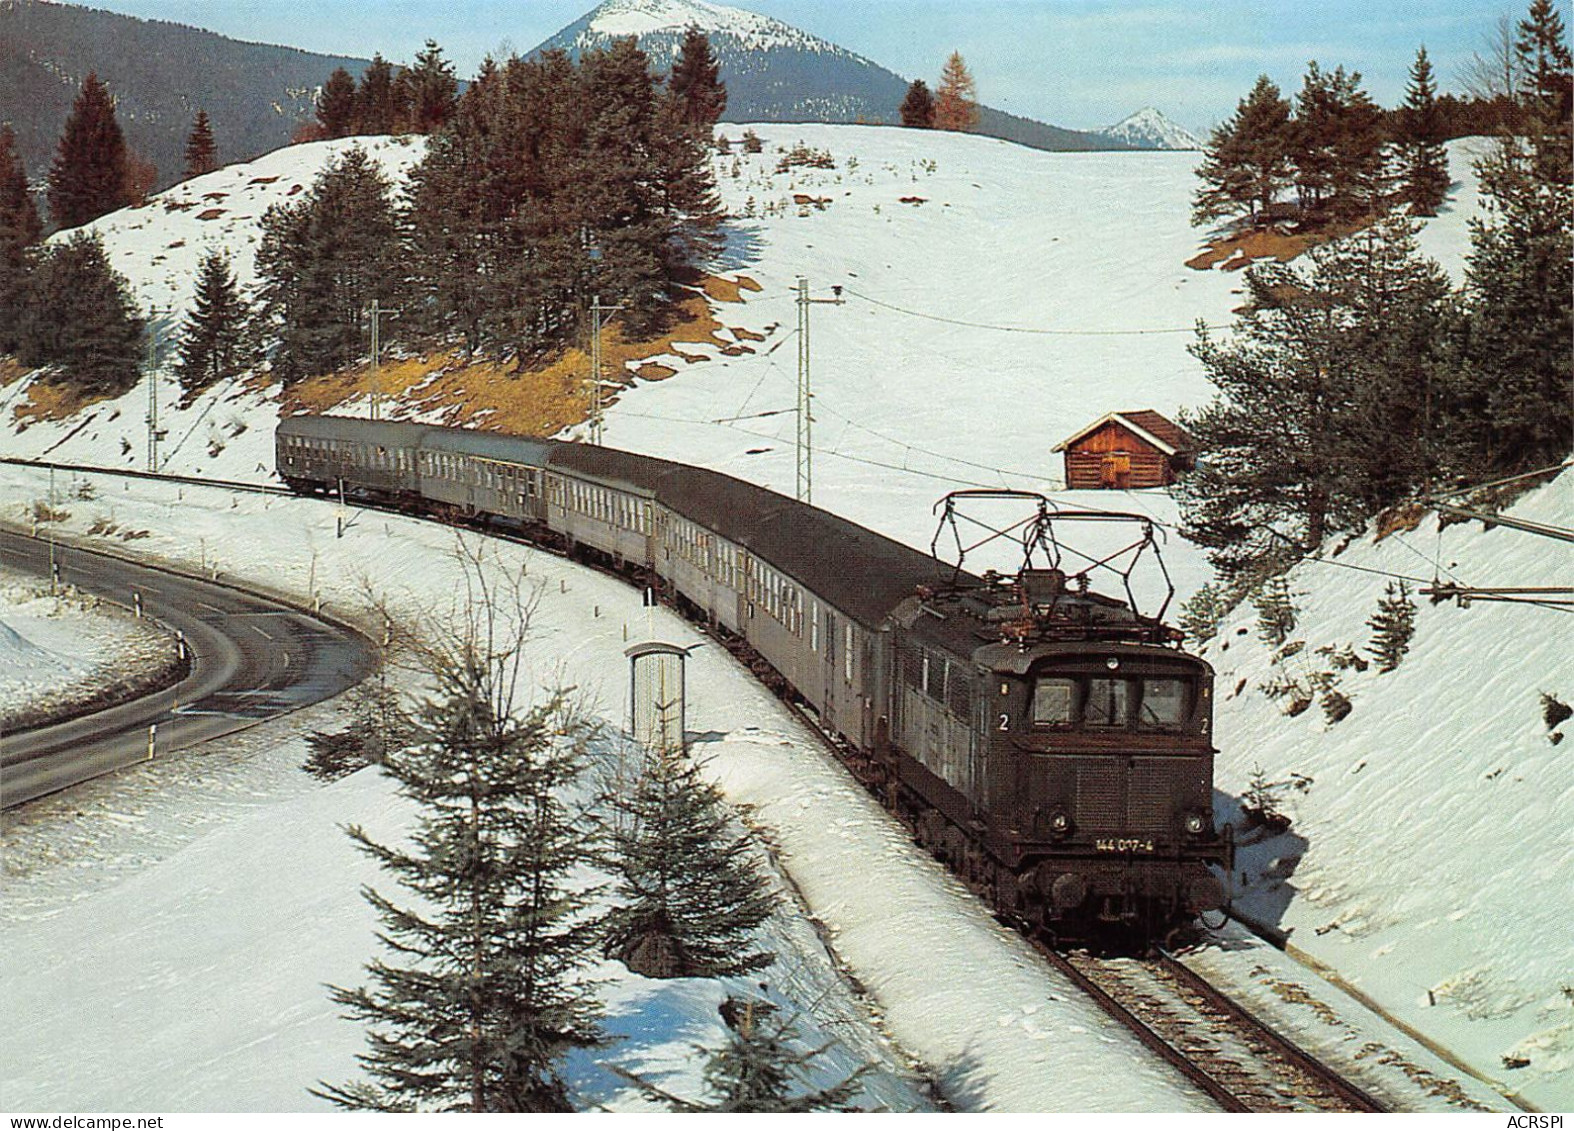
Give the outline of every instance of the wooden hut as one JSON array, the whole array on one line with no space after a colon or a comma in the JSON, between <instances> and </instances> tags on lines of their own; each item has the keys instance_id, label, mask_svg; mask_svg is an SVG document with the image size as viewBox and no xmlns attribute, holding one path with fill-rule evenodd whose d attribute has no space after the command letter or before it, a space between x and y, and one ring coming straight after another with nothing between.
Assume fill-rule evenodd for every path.
<instances>
[{"instance_id":1,"label":"wooden hut","mask_svg":"<svg viewBox=\"0 0 1574 1131\"><path fill-rule=\"evenodd\" d=\"M1053 451L1064 452L1065 476L1068 489L1115 489L1161 487L1173 484L1178 473L1192 466L1196 445L1189 433L1154 410L1109 413L1058 444Z\"/></svg>"}]
</instances>

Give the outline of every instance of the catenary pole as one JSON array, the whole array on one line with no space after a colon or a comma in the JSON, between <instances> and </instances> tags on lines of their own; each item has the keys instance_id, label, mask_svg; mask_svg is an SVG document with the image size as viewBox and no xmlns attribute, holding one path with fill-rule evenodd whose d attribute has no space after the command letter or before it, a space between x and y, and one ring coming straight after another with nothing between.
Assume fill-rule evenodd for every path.
<instances>
[{"instance_id":1,"label":"catenary pole","mask_svg":"<svg viewBox=\"0 0 1574 1131\"><path fill-rule=\"evenodd\" d=\"M812 502L812 398L809 306L816 303L839 305L843 303L840 286L832 286L834 297L830 299L815 299L810 297L809 281L801 275L797 280L798 331L798 375L796 417L796 457L795 498L806 503Z\"/></svg>"}]
</instances>

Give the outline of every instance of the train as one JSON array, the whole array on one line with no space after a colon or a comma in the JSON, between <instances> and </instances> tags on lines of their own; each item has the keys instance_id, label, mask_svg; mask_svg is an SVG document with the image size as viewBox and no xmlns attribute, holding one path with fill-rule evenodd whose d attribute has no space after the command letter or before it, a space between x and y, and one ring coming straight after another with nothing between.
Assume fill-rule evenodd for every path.
<instances>
[{"instance_id":1,"label":"train","mask_svg":"<svg viewBox=\"0 0 1574 1131\"><path fill-rule=\"evenodd\" d=\"M335 496L510 532L611 570L653 590L725 641L832 739L852 771L1002 917L1056 940L1158 937L1226 904L1216 868L1230 865L1229 829L1218 830L1213 816L1212 669L1180 647L1180 634L1125 600L1094 591L1089 573L1031 562L1013 574L966 571L819 508L719 472L605 447L434 425L299 414L282 419L276 431L277 474L296 493Z\"/></svg>"}]
</instances>

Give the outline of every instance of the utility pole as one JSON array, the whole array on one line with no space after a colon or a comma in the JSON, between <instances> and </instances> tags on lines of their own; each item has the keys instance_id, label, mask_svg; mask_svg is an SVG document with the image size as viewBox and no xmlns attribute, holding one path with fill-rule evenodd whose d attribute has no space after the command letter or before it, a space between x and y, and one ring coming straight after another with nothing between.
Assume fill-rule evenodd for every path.
<instances>
[{"instance_id":1,"label":"utility pole","mask_svg":"<svg viewBox=\"0 0 1574 1131\"><path fill-rule=\"evenodd\" d=\"M398 309L381 309L379 300L375 297L371 300L370 319L372 366L370 405L370 420L380 420L379 404L380 390L380 321L383 316L397 317L402 311Z\"/></svg>"},{"instance_id":2,"label":"utility pole","mask_svg":"<svg viewBox=\"0 0 1574 1131\"><path fill-rule=\"evenodd\" d=\"M154 473L159 471L158 444L164 433L159 429L157 387L157 350L158 336L156 324L160 308L150 308L148 323L148 354L147 363L148 385L148 406L146 420L148 434L147 443L147 472Z\"/></svg>"},{"instance_id":3,"label":"utility pole","mask_svg":"<svg viewBox=\"0 0 1574 1131\"><path fill-rule=\"evenodd\" d=\"M810 297L808 279L800 276L797 281L798 331L798 376L796 418L796 499L806 503L812 502L812 392L810 372L810 350L809 307L815 303L842 305L841 286L833 285L834 299L815 299Z\"/></svg>"},{"instance_id":4,"label":"utility pole","mask_svg":"<svg viewBox=\"0 0 1574 1131\"><path fill-rule=\"evenodd\" d=\"M623 310L624 305L603 306L597 294L593 299L591 307L593 326L591 345L591 394L590 443L600 446L603 432L603 397L601 379L601 331L604 324L603 316Z\"/></svg>"}]
</instances>

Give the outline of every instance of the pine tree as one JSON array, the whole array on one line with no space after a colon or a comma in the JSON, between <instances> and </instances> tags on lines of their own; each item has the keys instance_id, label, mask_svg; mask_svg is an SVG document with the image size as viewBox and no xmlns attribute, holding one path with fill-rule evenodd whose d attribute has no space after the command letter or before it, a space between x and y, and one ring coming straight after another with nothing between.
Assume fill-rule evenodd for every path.
<instances>
[{"instance_id":1,"label":"pine tree","mask_svg":"<svg viewBox=\"0 0 1574 1131\"><path fill-rule=\"evenodd\" d=\"M1516 97L1531 150L1532 176L1542 184L1569 184L1574 156L1574 79L1571 75L1571 51L1561 15L1551 0L1532 0L1527 16L1519 22L1513 47L1522 79Z\"/></svg>"},{"instance_id":2,"label":"pine tree","mask_svg":"<svg viewBox=\"0 0 1574 1131\"><path fill-rule=\"evenodd\" d=\"M116 119L114 100L94 72L86 77L66 122L48 178L48 202L52 219L58 228L75 228L130 203L128 192L127 151L124 136Z\"/></svg>"},{"instance_id":3,"label":"pine tree","mask_svg":"<svg viewBox=\"0 0 1574 1131\"><path fill-rule=\"evenodd\" d=\"M264 215L256 262L262 284L260 292L265 321L277 340L272 367L286 381L334 370L362 356L369 342L368 310L374 297L388 308L396 307L403 283L397 223L389 182L377 164L360 147L352 147L324 166L309 193L297 203L273 205Z\"/></svg>"},{"instance_id":4,"label":"pine tree","mask_svg":"<svg viewBox=\"0 0 1574 1131\"><path fill-rule=\"evenodd\" d=\"M1372 228L1312 250L1306 267L1260 263L1245 272L1250 301L1231 340L1219 342L1203 327L1192 349L1221 395L1185 421L1201 448L1197 468L1177 485L1187 536L1207 548L1220 570L1232 577L1290 549L1311 553L1331 532L1356 526L1372 513L1421 488L1453 451L1451 433L1442 426L1459 379L1450 346L1459 317L1447 277L1435 263L1420 257L1415 240L1416 222L1393 216Z\"/></svg>"},{"instance_id":5,"label":"pine tree","mask_svg":"<svg viewBox=\"0 0 1574 1131\"><path fill-rule=\"evenodd\" d=\"M606 951L640 973L656 977L724 977L761 969L774 961L772 953L750 950L754 930L769 917L775 902L753 863L748 838L731 833L729 816L719 789L701 777L700 768L685 751L648 753L632 795L612 799L625 819L612 841L621 905L608 916Z\"/></svg>"},{"instance_id":6,"label":"pine tree","mask_svg":"<svg viewBox=\"0 0 1574 1131\"><path fill-rule=\"evenodd\" d=\"M346 69L339 67L333 71L319 93L316 104L315 115L326 137L330 139L348 136L355 126L356 114L356 82Z\"/></svg>"},{"instance_id":7,"label":"pine tree","mask_svg":"<svg viewBox=\"0 0 1574 1131\"><path fill-rule=\"evenodd\" d=\"M379 54L375 54L363 75L355 95L355 132L362 135L384 135L393 133L399 120L404 116L395 96L395 79L393 67Z\"/></svg>"},{"instance_id":8,"label":"pine tree","mask_svg":"<svg viewBox=\"0 0 1574 1131\"><path fill-rule=\"evenodd\" d=\"M399 81L408 93L408 128L413 132L426 134L436 131L450 119L457 103L458 85L452 64L443 58L442 50L435 40L428 39L423 50L417 55L414 65L400 75Z\"/></svg>"},{"instance_id":9,"label":"pine tree","mask_svg":"<svg viewBox=\"0 0 1574 1131\"><path fill-rule=\"evenodd\" d=\"M681 119L686 126L708 142L714 126L725 110L727 98L726 85L719 79L720 63L713 53L708 37L695 25L687 28L668 81L670 93L679 106Z\"/></svg>"},{"instance_id":10,"label":"pine tree","mask_svg":"<svg viewBox=\"0 0 1574 1131\"><path fill-rule=\"evenodd\" d=\"M1295 183L1303 212L1313 221L1328 218L1347 220L1367 215L1379 206L1388 188L1388 161L1382 112L1360 88L1361 75L1338 68L1330 74L1312 61L1297 98L1291 151Z\"/></svg>"},{"instance_id":11,"label":"pine tree","mask_svg":"<svg viewBox=\"0 0 1574 1131\"><path fill-rule=\"evenodd\" d=\"M250 365L253 360L248 338L252 313L239 291L227 254L216 250L206 255L200 264L194 303L184 325L178 367L180 383L188 398L219 381L235 375Z\"/></svg>"},{"instance_id":12,"label":"pine tree","mask_svg":"<svg viewBox=\"0 0 1574 1131\"><path fill-rule=\"evenodd\" d=\"M1267 580L1251 600L1258 613L1258 630L1263 642L1271 648L1277 649L1286 643L1296 624L1297 614L1287 582L1282 574Z\"/></svg>"},{"instance_id":13,"label":"pine tree","mask_svg":"<svg viewBox=\"0 0 1574 1131\"><path fill-rule=\"evenodd\" d=\"M205 111L199 109L186 141L184 175L188 178L199 176L218 169L217 149L210 121Z\"/></svg>"},{"instance_id":14,"label":"pine tree","mask_svg":"<svg viewBox=\"0 0 1574 1131\"><path fill-rule=\"evenodd\" d=\"M1465 351L1476 378L1452 426L1468 437L1479 461L1496 470L1520 471L1559 461L1567 455L1574 421L1568 390L1574 383L1574 359L1567 345L1574 336L1574 275L1571 271L1571 238L1574 234L1574 185L1569 178L1571 64L1566 35L1556 10L1542 0L1535 0L1514 41L1518 87L1513 91L1520 121L1476 166L1482 190L1483 217L1472 220L1466 291L1470 313Z\"/></svg>"},{"instance_id":15,"label":"pine tree","mask_svg":"<svg viewBox=\"0 0 1574 1131\"><path fill-rule=\"evenodd\" d=\"M1442 118L1437 103L1431 64L1424 46L1419 49L1411 71L1402 115L1403 137L1400 145L1403 174L1402 195L1415 215L1434 216L1446 199L1450 181Z\"/></svg>"},{"instance_id":16,"label":"pine tree","mask_svg":"<svg viewBox=\"0 0 1574 1131\"><path fill-rule=\"evenodd\" d=\"M135 309L127 280L112 269L97 233L78 233L65 240L53 242L40 257L29 277L17 352L20 363L30 367L51 366L54 380L89 398L120 396L139 381L144 322Z\"/></svg>"},{"instance_id":17,"label":"pine tree","mask_svg":"<svg viewBox=\"0 0 1574 1131\"><path fill-rule=\"evenodd\" d=\"M21 323L25 313L28 277L42 226L11 127L0 124L0 354L13 353L20 344Z\"/></svg>"},{"instance_id":18,"label":"pine tree","mask_svg":"<svg viewBox=\"0 0 1574 1131\"><path fill-rule=\"evenodd\" d=\"M975 83L959 52L953 52L945 64L935 98L934 129L968 132L977 126L979 115Z\"/></svg>"},{"instance_id":19,"label":"pine tree","mask_svg":"<svg viewBox=\"0 0 1574 1131\"><path fill-rule=\"evenodd\" d=\"M599 1009L580 975L594 948L585 895L568 887L570 873L586 861L585 843L560 798L578 774L578 751L559 737L563 704L558 697L516 718L511 708L513 659L483 650L473 642L435 665L436 693L416 712L420 739L408 750L390 754L383 766L420 810L409 847L379 844L357 826L350 836L415 898L415 906L403 908L373 889L365 893L383 921L383 936L401 966L380 960L369 963L370 987L332 990L350 1017L369 1024L369 1050L358 1059L375 1082L323 1085L318 1093L344 1107L387 1111L438 1110L542 1112L571 1110L569 1089L560 1071L567 1053L605 1042L596 1020Z\"/></svg>"},{"instance_id":20,"label":"pine tree","mask_svg":"<svg viewBox=\"0 0 1574 1131\"><path fill-rule=\"evenodd\" d=\"M1252 222L1272 208L1280 193L1290 185L1291 170L1290 157L1292 134L1289 103L1266 75L1261 75L1248 96L1240 101L1232 118L1216 127L1204 152L1204 158L1196 173L1204 183L1194 196L1192 223L1199 225L1215 220L1234 217L1244 210Z\"/></svg>"},{"instance_id":21,"label":"pine tree","mask_svg":"<svg viewBox=\"0 0 1574 1131\"><path fill-rule=\"evenodd\" d=\"M829 1047L804 1048L791 1022L776 1018L776 1006L758 999L729 997L719 1009L728 1031L727 1043L710 1053L702 1076L712 1099L708 1102L685 1099L659 1088L632 1073L619 1069L614 1070L637 1085L645 1098L666 1105L671 1111L689 1113L776 1113L862 1110L852 1105L866 1067L830 1086L816 1087L811 1078L815 1063Z\"/></svg>"},{"instance_id":22,"label":"pine tree","mask_svg":"<svg viewBox=\"0 0 1574 1131\"><path fill-rule=\"evenodd\" d=\"M418 736L415 724L403 707L398 694L387 682L384 667L380 667L376 677L367 679L346 694L351 723L340 731L312 731L307 736L309 755L302 769L323 781L334 781L371 765L382 765L394 752L404 750Z\"/></svg>"},{"instance_id":23,"label":"pine tree","mask_svg":"<svg viewBox=\"0 0 1574 1131\"><path fill-rule=\"evenodd\" d=\"M1387 584L1384 598L1379 601L1377 612L1366 622L1373 631L1372 641L1367 650L1375 659L1378 673L1386 673L1395 670L1408 650L1410 641L1414 634L1416 609L1405 582L1400 581L1397 586L1392 581Z\"/></svg>"},{"instance_id":24,"label":"pine tree","mask_svg":"<svg viewBox=\"0 0 1574 1131\"><path fill-rule=\"evenodd\" d=\"M935 100L924 80L917 79L909 87L900 108L901 123L903 127L928 129L935 127Z\"/></svg>"}]
</instances>

